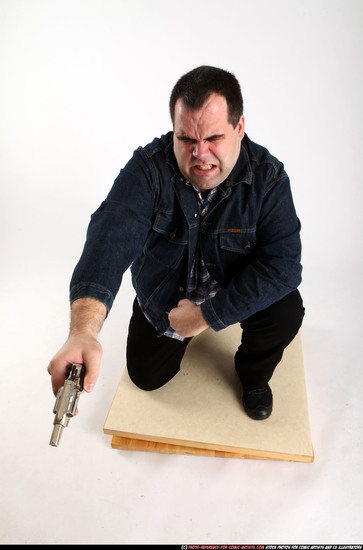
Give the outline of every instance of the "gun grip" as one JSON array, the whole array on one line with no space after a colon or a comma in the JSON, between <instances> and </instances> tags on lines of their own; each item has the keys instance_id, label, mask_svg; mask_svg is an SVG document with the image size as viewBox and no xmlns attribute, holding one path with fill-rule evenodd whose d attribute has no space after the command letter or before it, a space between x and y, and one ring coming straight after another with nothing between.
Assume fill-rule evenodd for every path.
<instances>
[{"instance_id":1,"label":"gun grip","mask_svg":"<svg viewBox=\"0 0 363 550\"><path fill-rule=\"evenodd\" d=\"M80 376L80 391L83 391L84 380L85 372L85 368L83 364L82 366Z\"/></svg>"},{"instance_id":2,"label":"gun grip","mask_svg":"<svg viewBox=\"0 0 363 550\"><path fill-rule=\"evenodd\" d=\"M80 392L81 391L83 391L84 380L85 372L85 368L83 364L72 364L69 366L68 375L68 379L74 380L78 373L79 379Z\"/></svg>"}]
</instances>

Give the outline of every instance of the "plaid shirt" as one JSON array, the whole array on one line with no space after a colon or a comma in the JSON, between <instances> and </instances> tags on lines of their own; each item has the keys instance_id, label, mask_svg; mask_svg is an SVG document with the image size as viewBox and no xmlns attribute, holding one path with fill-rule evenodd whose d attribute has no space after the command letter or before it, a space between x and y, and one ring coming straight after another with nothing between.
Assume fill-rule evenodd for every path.
<instances>
[{"instance_id":1,"label":"plaid shirt","mask_svg":"<svg viewBox=\"0 0 363 550\"><path fill-rule=\"evenodd\" d=\"M209 273L200 254L200 249L198 245L195 258L189 277L186 294L186 298L198 305L204 302L207 298L215 296L220 288L219 284L211 278ZM200 191L192 185L196 192L198 197L199 216L205 216L211 208L211 206L219 191L218 187L211 190L204 200ZM177 333L171 328L171 327L170 326L164 334L166 336L183 341L185 339ZM187 185L191 185L188 181Z\"/></svg>"}]
</instances>

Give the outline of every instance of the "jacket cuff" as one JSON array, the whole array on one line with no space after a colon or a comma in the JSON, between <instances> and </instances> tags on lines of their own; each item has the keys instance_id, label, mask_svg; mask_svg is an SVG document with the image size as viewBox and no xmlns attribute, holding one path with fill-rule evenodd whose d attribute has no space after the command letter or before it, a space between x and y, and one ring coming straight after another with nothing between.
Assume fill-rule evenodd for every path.
<instances>
[{"instance_id":1,"label":"jacket cuff","mask_svg":"<svg viewBox=\"0 0 363 550\"><path fill-rule=\"evenodd\" d=\"M208 299L200 305L201 311L204 318L210 326L214 331L219 331L227 327L218 316L211 302L211 299Z\"/></svg>"},{"instance_id":2,"label":"jacket cuff","mask_svg":"<svg viewBox=\"0 0 363 550\"><path fill-rule=\"evenodd\" d=\"M103 303L107 310L107 315L112 307L114 299L114 297L110 291L106 288L96 283L88 283L80 283L75 285L70 288L70 303L71 303L80 298L93 298Z\"/></svg>"}]
</instances>

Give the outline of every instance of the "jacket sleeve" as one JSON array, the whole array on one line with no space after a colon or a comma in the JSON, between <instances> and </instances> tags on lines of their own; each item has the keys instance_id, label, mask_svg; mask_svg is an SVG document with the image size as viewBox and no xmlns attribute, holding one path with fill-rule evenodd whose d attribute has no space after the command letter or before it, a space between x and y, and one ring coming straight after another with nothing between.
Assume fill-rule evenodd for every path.
<instances>
[{"instance_id":1,"label":"jacket sleeve","mask_svg":"<svg viewBox=\"0 0 363 550\"><path fill-rule=\"evenodd\" d=\"M150 228L156 194L155 179L143 151L137 150L133 157L121 172L115 181L106 199L96 211L92 214L83 251L79 261L74 270L70 284L70 301L85 297L92 297L104 303L109 312L120 286L123 275L135 258L141 251Z\"/></svg>"},{"instance_id":2,"label":"jacket sleeve","mask_svg":"<svg viewBox=\"0 0 363 550\"><path fill-rule=\"evenodd\" d=\"M203 315L212 328L217 331L247 318L255 313L268 307L298 287L301 281L302 268L301 257L300 222L296 214L290 187L290 183L286 172L282 171L279 176L271 182L264 191L256 225L256 248L252 251L250 263L234 275L225 287L220 290L214 298L208 300L201 305Z\"/></svg>"}]
</instances>

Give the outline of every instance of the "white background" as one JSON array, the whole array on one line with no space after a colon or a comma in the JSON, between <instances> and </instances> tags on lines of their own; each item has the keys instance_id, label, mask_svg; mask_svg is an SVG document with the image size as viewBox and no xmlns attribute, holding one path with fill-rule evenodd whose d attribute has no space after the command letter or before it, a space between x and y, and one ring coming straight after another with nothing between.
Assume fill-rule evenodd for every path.
<instances>
[{"instance_id":1,"label":"white background","mask_svg":"<svg viewBox=\"0 0 363 550\"><path fill-rule=\"evenodd\" d=\"M358 543L363 541L362 512L362 235L360 215L362 204L362 79L363 1L349 0L66 0L0 0L1 372L0 542L13 544L170 543L230 544L265 543ZM247 133L283 161L291 179L296 207L302 222L304 281L301 287L307 312L302 334L312 435L316 458L313 464L158 455L113 450L102 428L125 363L125 341L133 294L128 273L101 335L104 352L101 377L92 395L81 396L79 416L71 421L58 449L48 446L53 420L53 398L46 366L68 335L68 282L82 248L89 217L104 198L118 173L136 147L171 129L168 112L168 96L177 78L199 64L213 64L235 72L244 93Z\"/></svg>"}]
</instances>

